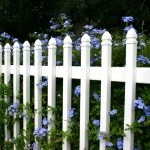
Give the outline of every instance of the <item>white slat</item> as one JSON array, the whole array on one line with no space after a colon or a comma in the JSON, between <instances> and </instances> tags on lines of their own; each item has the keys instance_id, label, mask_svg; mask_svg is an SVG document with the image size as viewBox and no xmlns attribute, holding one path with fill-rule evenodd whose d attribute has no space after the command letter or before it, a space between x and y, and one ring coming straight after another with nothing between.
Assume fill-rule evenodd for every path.
<instances>
[{"instance_id":1,"label":"white slat","mask_svg":"<svg viewBox=\"0 0 150 150\"><path fill-rule=\"evenodd\" d=\"M35 69L34 84L34 101L35 117L35 129L36 129L40 127L41 127L42 123L41 118L42 120L41 116L42 99L42 97L41 99L42 89L38 86L37 85L41 79L41 69L42 61L41 63L42 57L42 47L41 47L42 45L40 40L36 40L35 44L33 45L35 46L34 49L34 61Z\"/></svg>"},{"instance_id":2,"label":"white slat","mask_svg":"<svg viewBox=\"0 0 150 150\"><path fill-rule=\"evenodd\" d=\"M112 46L111 39L112 41L110 33L106 31L103 35L102 38L102 44L101 42L102 48L102 70L101 70L103 75L101 81L101 102L100 117L101 123L100 128L100 132L107 134L109 133L109 128L110 118L109 113L110 109L110 105L111 89L111 50L112 52L111 44ZM105 150L106 148L105 144L105 140L101 140L100 143L100 150Z\"/></svg>"},{"instance_id":3,"label":"white slat","mask_svg":"<svg viewBox=\"0 0 150 150\"><path fill-rule=\"evenodd\" d=\"M20 47L18 43L19 42L15 42L14 46L13 47L13 63L14 67L13 82L13 103L15 103L17 99L16 98L18 95L20 84L20 76L19 78L20 74L19 76L20 70L19 72L20 64ZM20 131L20 125L19 121L16 121L14 124L13 128L14 132L14 136L16 139ZM14 118L16 118L16 115L14 115Z\"/></svg>"},{"instance_id":4,"label":"white slat","mask_svg":"<svg viewBox=\"0 0 150 150\"><path fill-rule=\"evenodd\" d=\"M126 37L127 38L126 41L126 74L125 91L125 104L124 121L124 129L128 128L127 127L127 124L130 125L133 123L134 119L134 115L133 102L135 98L136 84L136 67L137 49L137 35L134 29L133 28L129 30ZM131 130L126 130L124 131L126 135L124 138L124 142L123 149L126 150L133 150L134 140L134 136Z\"/></svg>"},{"instance_id":5,"label":"white slat","mask_svg":"<svg viewBox=\"0 0 150 150\"><path fill-rule=\"evenodd\" d=\"M64 69L63 80L63 130L64 132L68 131L68 129L69 121L70 121L68 116L68 112L71 108L71 89L72 91L71 84L71 77L72 61L72 41L70 37L68 36L66 36L64 40L63 53L63 65ZM68 142L66 138L64 139L63 150L70 150L70 145L69 140Z\"/></svg>"},{"instance_id":6,"label":"white slat","mask_svg":"<svg viewBox=\"0 0 150 150\"><path fill-rule=\"evenodd\" d=\"M80 71L81 77L81 84L80 107L80 146L80 150L84 150L84 149L88 150L88 131L89 113L89 84L90 66L90 37L86 34L84 34L81 40L81 72Z\"/></svg>"},{"instance_id":7,"label":"white slat","mask_svg":"<svg viewBox=\"0 0 150 150\"><path fill-rule=\"evenodd\" d=\"M56 40L53 38L51 38L49 42L48 49L48 70L47 68L48 76L48 106L54 108L56 104ZM50 131L54 125L54 119L53 112L49 111L48 112L48 119L50 122L48 126L48 130Z\"/></svg>"},{"instance_id":8,"label":"white slat","mask_svg":"<svg viewBox=\"0 0 150 150\"><path fill-rule=\"evenodd\" d=\"M23 103L25 107L28 104L26 103L30 103L30 45L28 41L25 41L23 45ZM29 118L25 115L23 118L23 122L24 136L26 136L27 124L29 120ZM28 113L27 112L24 107L24 113ZM26 141L26 146L28 142L29 141Z\"/></svg>"},{"instance_id":9,"label":"white slat","mask_svg":"<svg viewBox=\"0 0 150 150\"><path fill-rule=\"evenodd\" d=\"M4 73L4 82L7 86L10 80L10 56L11 50L10 49L10 45L7 43L4 48L4 64L5 68ZM10 137L10 132L8 128L7 129L7 124L5 124L5 140L7 141ZM6 97L6 101L9 101L9 99L10 98Z\"/></svg>"}]
</instances>

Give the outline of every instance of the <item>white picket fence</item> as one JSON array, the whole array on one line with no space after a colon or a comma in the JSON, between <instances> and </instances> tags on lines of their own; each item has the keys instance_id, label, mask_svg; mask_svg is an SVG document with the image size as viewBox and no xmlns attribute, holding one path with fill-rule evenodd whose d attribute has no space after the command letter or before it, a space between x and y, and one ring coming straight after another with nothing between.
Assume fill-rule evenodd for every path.
<instances>
[{"instance_id":1,"label":"white picket fence","mask_svg":"<svg viewBox=\"0 0 150 150\"><path fill-rule=\"evenodd\" d=\"M111 41L111 35L107 31L103 34L102 39L101 47L102 54L101 61L101 67L95 67L90 66L90 37L86 34L82 36L81 43L81 66L72 66L72 39L68 36L64 39L63 54L63 66L56 66L56 42L54 38L51 38L48 44L48 66L42 66L42 45L40 40L36 40L34 50L34 65L30 67L30 45L28 41L24 42L23 47L23 65L20 65L20 51L19 44L15 43L13 47L13 65L10 65L10 55L11 51L9 43L4 46L4 66L2 63L2 48L0 45L0 75L4 73L4 81L6 85L10 80L10 75L13 74L13 96L15 102L19 89L19 79L20 75L23 75L23 103L25 104L30 101L30 76L34 76L34 101L35 115L35 129L41 127L41 115L40 113L42 105L41 103L42 91L37 85L40 80L42 76L48 76L48 106L55 107L56 100L55 96L56 90L56 78L63 78L63 131L68 131L68 112L71 107L71 79L81 79L80 114L80 150L88 150L88 136L87 129L88 131L89 111L89 85L90 80L94 80L101 81L101 98L100 121L101 119L100 131L105 133L109 133L109 129L110 117L109 113L110 109L111 87L111 81L121 82L125 82L125 95L124 118L124 128L125 130L128 123L130 125L134 120L134 110L132 106L135 95L136 83L145 83L150 84L150 68L144 68L136 67L137 57L137 35L134 29L130 29L127 34L126 38L126 63L125 67L111 67L111 58L112 54ZM134 137L133 133L128 129L125 133L123 149L126 150L133 150ZM14 126L14 138L18 135L20 130L19 127L19 121ZM70 145L66 138L62 147L63 150L71 150ZM101 150L106 150L105 141L101 140L99 148ZM10 135L9 131L5 125L5 140L8 140ZM25 117L23 120L23 127L26 131L27 120ZM48 114L48 119L54 118L50 112ZM49 125L49 131L52 127L52 125Z\"/></svg>"}]
</instances>

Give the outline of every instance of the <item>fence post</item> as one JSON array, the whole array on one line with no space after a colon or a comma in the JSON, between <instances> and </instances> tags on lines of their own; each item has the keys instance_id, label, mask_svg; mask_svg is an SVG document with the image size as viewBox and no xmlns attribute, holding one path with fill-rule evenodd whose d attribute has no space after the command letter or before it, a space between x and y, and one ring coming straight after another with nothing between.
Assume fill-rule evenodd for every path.
<instances>
[{"instance_id":1,"label":"fence post","mask_svg":"<svg viewBox=\"0 0 150 150\"><path fill-rule=\"evenodd\" d=\"M41 69L42 63L42 47L41 47L42 45L40 40L36 40L34 46L35 46L34 49L34 61L35 69L34 84L34 102L35 118L35 129L40 128L42 125L42 119L41 121L42 117L41 113L42 101L41 95L42 93L42 89L37 85L40 81L42 78L41 79L42 75L41 77L42 73L42 67Z\"/></svg>"},{"instance_id":2,"label":"fence post","mask_svg":"<svg viewBox=\"0 0 150 150\"><path fill-rule=\"evenodd\" d=\"M89 83L90 65L90 37L86 34L84 34L81 40L81 69L82 69L80 73L81 75L81 89L80 94L81 92L80 99L80 150L88 150L88 131L89 113Z\"/></svg>"},{"instance_id":3,"label":"fence post","mask_svg":"<svg viewBox=\"0 0 150 150\"><path fill-rule=\"evenodd\" d=\"M48 46L48 107L50 107L54 108L56 104L56 40L53 38L52 37L49 41ZM52 113L51 108L49 112L48 110L48 119L50 122L48 125L48 130L49 132L52 128L54 124L54 120L53 111Z\"/></svg>"},{"instance_id":4,"label":"fence post","mask_svg":"<svg viewBox=\"0 0 150 150\"><path fill-rule=\"evenodd\" d=\"M4 78L4 82L7 86L10 80L10 56L11 50L10 49L10 45L7 43L4 48L4 63L5 69ZM7 124L5 124L5 141L9 140L10 138L10 131L7 126ZM9 99L7 96L6 99L7 103L9 100ZM6 113L7 115L7 110Z\"/></svg>"},{"instance_id":5,"label":"fence post","mask_svg":"<svg viewBox=\"0 0 150 150\"><path fill-rule=\"evenodd\" d=\"M25 107L24 110L25 115L23 117L23 122L24 136L26 136L27 124L29 120L29 118L28 118L26 109L27 103L30 103L30 45L28 41L25 41L23 45L23 72L24 70L23 75L23 103ZM26 141L26 146L27 148L28 141Z\"/></svg>"},{"instance_id":6,"label":"fence post","mask_svg":"<svg viewBox=\"0 0 150 150\"><path fill-rule=\"evenodd\" d=\"M110 117L109 113L110 109L110 105L111 91L111 79L110 81L111 75L111 58L112 50L111 45L112 45L111 41L112 39L110 34L107 30L103 35L102 37L102 41L101 46L102 44L102 61L101 65L102 69L102 74L103 74L101 82L101 101L100 118L101 122L100 127L100 132L107 134L109 133L109 129ZM100 150L105 150L106 148L105 144L105 140L102 139L100 142Z\"/></svg>"},{"instance_id":7,"label":"fence post","mask_svg":"<svg viewBox=\"0 0 150 150\"><path fill-rule=\"evenodd\" d=\"M15 103L17 99L16 98L18 95L20 84L20 69L19 71L20 65L20 47L18 43L19 42L15 42L15 44L13 46L13 63L14 67L13 82L13 102ZM17 138L18 135L20 130L20 125L19 121L16 121L13 127L15 128L13 128L14 130L14 138ZM14 119L15 118L18 116L14 115Z\"/></svg>"},{"instance_id":8,"label":"fence post","mask_svg":"<svg viewBox=\"0 0 150 150\"><path fill-rule=\"evenodd\" d=\"M71 108L71 88L72 90L71 83L71 76L72 60L72 41L70 37L71 36L66 36L64 40L64 44L63 49L64 47L63 54L63 68L64 66L63 71L64 71L63 74L63 130L64 132L68 131L68 127L69 123L70 120L68 116L68 112ZM70 150L70 145L69 140L68 142L66 138L64 139L63 150Z\"/></svg>"},{"instance_id":9,"label":"fence post","mask_svg":"<svg viewBox=\"0 0 150 150\"><path fill-rule=\"evenodd\" d=\"M135 98L136 84L136 68L137 50L137 35L135 29L133 29L133 28L129 30L126 36L126 75L125 92L125 105L124 120L124 131L126 135L124 138L124 142L123 149L126 150L133 150L134 141L134 137L133 133L129 130L125 130L127 128L127 124L130 125L131 125L134 120L134 113L133 102Z\"/></svg>"}]
</instances>

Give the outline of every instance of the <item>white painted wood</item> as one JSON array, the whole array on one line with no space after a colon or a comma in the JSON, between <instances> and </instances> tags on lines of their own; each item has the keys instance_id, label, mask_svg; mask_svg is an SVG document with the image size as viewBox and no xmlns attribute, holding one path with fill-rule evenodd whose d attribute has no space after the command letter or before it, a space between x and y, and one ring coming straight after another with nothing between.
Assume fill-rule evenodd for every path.
<instances>
[{"instance_id":1,"label":"white painted wood","mask_svg":"<svg viewBox=\"0 0 150 150\"><path fill-rule=\"evenodd\" d=\"M126 37L126 74L125 91L125 104L124 121L124 129L128 128L127 127L126 124L131 125L134 120L134 116L133 101L135 100L136 82L135 83L136 75L136 68L137 50L137 36L136 32L133 28L129 30ZM129 130L125 130L127 131L124 131L126 135L124 138L124 142L123 147L124 150L133 150L134 141L134 137L133 133Z\"/></svg>"},{"instance_id":2,"label":"white painted wood","mask_svg":"<svg viewBox=\"0 0 150 150\"><path fill-rule=\"evenodd\" d=\"M150 72L150 68L146 67L136 67L136 75L135 79L136 83L139 83L150 84L150 80L149 76ZM124 67L111 67L111 81L121 82L125 82L126 80L126 68ZM100 67L90 67L90 80L96 80L100 81L103 75L101 70L103 69ZM72 66L72 79L79 79L81 78L81 74L79 72L82 70L80 66ZM56 66L56 77L59 78L63 78L63 66ZM42 76L48 76L48 70L47 66L42 66ZM35 74L35 68L34 66L30 66L30 76L34 76ZM20 65L20 75L23 75L24 69L22 65ZM12 64L10 67L10 73L13 74L14 72L14 67ZM2 73L6 72L5 71L5 67L6 66L2 65Z\"/></svg>"},{"instance_id":3,"label":"white painted wood","mask_svg":"<svg viewBox=\"0 0 150 150\"><path fill-rule=\"evenodd\" d=\"M102 39L102 44L101 42L102 48L102 63L101 61L102 70L101 70L103 75L101 79L101 102L100 117L101 123L100 128L100 132L102 132L106 134L110 133L109 132L110 114L109 116L110 107L111 89L111 56L112 50L111 45L112 45L111 41L112 39L110 33L107 31L103 34ZM102 140L100 142L100 150L104 150L106 149L105 142L106 141Z\"/></svg>"},{"instance_id":4,"label":"white painted wood","mask_svg":"<svg viewBox=\"0 0 150 150\"><path fill-rule=\"evenodd\" d=\"M41 73L42 75L41 70L42 72L41 68L42 62L41 63L42 57L42 47L41 47L42 45L40 40L36 40L35 44L33 45L35 46L34 49L34 61L35 69L34 84L34 101L35 117L35 129L39 128L40 126L41 128L42 122L41 114L42 100L42 89L38 86L37 85L42 78L41 77Z\"/></svg>"},{"instance_id":5,"label":"white painted wood","mask_svg":"<svg viewBox=\"0 0 150 150\"><path fill-rule=\"evenodd\" d=\"M10 49L10 45L7 43L4 48L4 69L5 67L4 72L4 82L7 86L10 80L10 56L11 50ZM10 139L10 131L7 126L7 124L5 124L5 139L6 141ZM9 101L9 97L6 97L6 101Z\"/></svg>"},{"instance_id":6,"label":"white painted wood","mask_svg":"<svg viewBox=\"0 0 150 150\"><path fill-rule=\"evenodd\" d=\"M80 109L80 150L88 149L88 134L89 108L89 80L101 80L101 124L100 131L102 132L109 133L109 123L110 97L111 81L121 82L125 82L125 101L124 124L124 129L126 129L126 124L131 124L134 120L134 111L132 107L133 100L135 99L135 95L136 83L143 83L150 84L150 80L149 76L150 72L150 68L136 67L137 36L134 29L130 29L127 35L126 46L126 67L111 67L111 37L109 33L105 32L102 38L102 67L90 67L90 37L86 34L82 37L81 52L81 66L72 66L72 42L69 36L66 37L64 41L64 59L63 66L56 66L56 42L54 38L49 41L48 52L48 66L42 66L41 59L42 61L42 45L40 40L35 41L35 55L34 59L35 61L34 66L30 66L30 45L27 41L24 43L23 54L23 65L19 65L19 47L17 43L15 43L14 48L14 64L10 66L10 45L6 44L4 48L4 65L2 65L2 48L0 45L0 75L4 72L4 83L7 84L10 80L10 74L13 74L14 80L13 79L14 89L14 102L18 93L19 87L19 74L23 76L23 105L30 101L30 76L34 76L34 92L35 120L35 129L41 127L41 108L42 104L41 97L41 89L37 85L41 79L42 76L48 76L48 106L55 107L56 99L55 101L56 89L56 77L63 78L63 131L67 131L69 118L68 117L68 111L71 107L71 79L81 79L81 86ZM128 135L124 139L124 150L132 150L133 146L134 136L129 130L124 132ZM63 146L63 150L70 150L69 142L65 138ZM7 128L7 125L5 125L5 140L8 140L10 137L10 132ZM16 137L19 132L17 123L14 127L14 136ZM100 141L100 149L105 150L105 146L104 141ZM23 123L24 128L26 131L26 126L28 121L24 116ZM51 113L49 111L48 115L48 119L54 119ZM52 125L49 125L49 131L52 127ZM5 100L9 100L8 96Z\"/></svg>"},{"instance_id":7,"label":"white painted wood","mask_svg":"<svg viewBox=\"0 0 150 150\"><path fill-rule=\"evenodd\" d=\"M22 65L23 71L23 102L24 106L25 106L30 103L30 45L28 41L25 41L23 45L23 67ZM30 119L26 116L23 117L23 122L24 136L26 136L27 124L29 120ZM27 113L25 108L24 107L24 112ZM27 145L28 142L29 141L25 141Z\"/></svg>"},{"instance_id":8,"label":"white painted wood","mask_svg":"<svg viewBox=\"0 0 150 150\"><path fill-rule=\"evenodd\" d=\"M19 42L15 42L15 44L13 46L13 63L14 67L13 82L13 103L15 103L17 99L15 98L18 96L20 84L20 77L19 73L20 73L19 69L20 63L20 47L18 43ZM18 138L17 137L20 131L20 125L19 121L17 121L14 123L13 130L14 138ZM16 118L16 115L14 115L14 118Z\"/></svg>"},{"instance_id":9,"label":"white painted wood","mask_svg":"<svg viewBox=\"0 0 150 150\"><path fill-rule=\"evenodd\" d=\"M72 41L70 37L71 36L66 36L64 40L64 44L63 49L64 47L63 54L63 65L64 69L63 80L63 130L64 132L68 131L68 127L70 119L68 116L68 113L71 108L71 89L72 91L71 82L71 76L72 60ZM67 138L64 139L63 150L69 150L71 149L69 141L67 141Z\"/></svg>"},{"instance_id":10,"label":"white painted wood","mask_svg":"<svg viewBox=\"0 0 150 150\"><path fill-rule=\"evenodd\" d=\"M84 34L81 40L81 70L80 75L81 73L81 84L80 107L80 146L80 150L88 150L88 131L89 113L89 84L90 66L90 37L86 34Z\"/></svg>"},{"instance_id":11,"label":"white painted wood","mask_svg":"<svg viewBox=\"0 0 150 150\"><path fill-rule=\"evenodd\" d=\"M46 71L48 74L48 106L54 108L55 108L56 102L56 42L55 38L51 38L48 44L49 44L48 47L48 69L46 66ZM48 119L50 122L48 126L48 130L50 131L54 125L54 119L53 112L49 111L48 112Z\"/></svg>"}]
</instances>

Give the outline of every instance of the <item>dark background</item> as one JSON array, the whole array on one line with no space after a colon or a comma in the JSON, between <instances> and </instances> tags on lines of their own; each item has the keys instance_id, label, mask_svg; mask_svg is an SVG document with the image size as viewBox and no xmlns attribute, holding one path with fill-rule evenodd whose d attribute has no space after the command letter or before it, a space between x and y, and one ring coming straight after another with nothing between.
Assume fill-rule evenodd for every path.
<instances>
[{"instance_id":1,"label":"dark background","mask_svg":"<svg viewBox=\"0 0 150 150\"><path fill-rule=\"evenodd\" d=\"M150 27L150 0L0 0L0 33L4 32L8 33L14 37L18 37L19 39L24 40L27 38L28 34L36 31L41 32L49 27L49 21L51 17L55 17L59 14L63 12L70 16L72 20L74 25L74 29L77 30L82 26L88 23L94 24L95 26L108 29L109 30L115 30L119 29L124 25L121 21L121 16L134 16L135 20L134 26L139 30L141 30L142 21L144 21L144 28L148 34Z\"/></svg>"}]
</instances>

